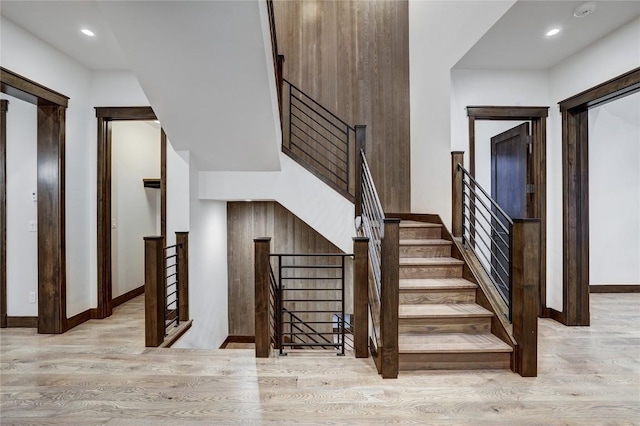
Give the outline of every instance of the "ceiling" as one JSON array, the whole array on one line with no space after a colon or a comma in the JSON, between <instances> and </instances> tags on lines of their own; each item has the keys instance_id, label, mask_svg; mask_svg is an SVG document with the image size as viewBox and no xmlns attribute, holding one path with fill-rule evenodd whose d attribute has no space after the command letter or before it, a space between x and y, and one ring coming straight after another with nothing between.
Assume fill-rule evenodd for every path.
<instances>
[{"instance_id":1,"label":"ceiling","mask_svg":"<svg viewBox=\"0 0 640 426\"><path fill-rule=\"evenodd\" d=\"M577 19L573 15L575 9L586 1L531 1L519 0L476 44L456 65L455 68L470 69L548 69L640 15L640 1L595 1L596 9L591 15ZM552 28L560 28L561 32L553 37L545 37L546 32Z\"/></svg>"},{"instance_id":2,"label":"ceiling","mask_svg":"<svg viewBox=\"0 0 640 426\"><path fill-rule=\"evenodd\" d=\"M0 14L16 24L92 70L125 70L130 68L128 62L113 33L110 26L104 18L96 2L92 1L27 1L1 0L0 5ZM81 28L90 28L96 35L92 38L85 36L80 33Z\"/></svg>"}]
</instances>

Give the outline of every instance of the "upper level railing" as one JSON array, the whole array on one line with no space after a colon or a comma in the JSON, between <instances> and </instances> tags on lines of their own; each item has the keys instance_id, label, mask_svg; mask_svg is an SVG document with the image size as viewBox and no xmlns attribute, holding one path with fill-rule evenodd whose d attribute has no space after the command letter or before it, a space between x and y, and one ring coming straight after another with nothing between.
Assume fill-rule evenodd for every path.
<instances>
[{"instance_id":1,"label":"upper level railing","mask_svg":"<svg viewBox=\"0 0 640 426\"><path fill-rule=\"evenodd\" d=\"M283 79L283 151L300 163L322 180L349 199L353 200L352 154L355 137L355 129L286 79Z\"/></svg>"}]
</instances>

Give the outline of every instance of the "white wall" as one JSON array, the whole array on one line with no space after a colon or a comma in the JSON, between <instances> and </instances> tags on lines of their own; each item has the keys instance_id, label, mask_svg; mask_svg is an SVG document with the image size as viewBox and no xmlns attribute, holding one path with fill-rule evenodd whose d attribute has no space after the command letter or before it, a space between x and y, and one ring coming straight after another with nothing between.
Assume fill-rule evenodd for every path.
<instances>
[{"instance_id":1,"label":"white wall","mask_svg":"<svg viewBox=\"0 0 640 426\"><path fill-rule=\"evenodd\" d=\"M7 209L6 213L7 223L6 249L7 253L7 315L12 316L37 316L38 272L37 231L37 202L32 201L32 193L37 192L37 106L7 95L2 94L1 98L9 100L6 127L6 137ZM30 232L28 226L30 221L36 224L35 232ZM35 294L35 303L29 303L31 291Z\"/></svg>"},{"instance_id":2,"label":"white wall","mask_svg":"<svg viewBox=\"0 0 640 426\"><path fill-rule=\"evenodd\" d=\"M228 309L227 305L228 291L227 258L227 203L223 201L203 200L199 199L199 172L192 159L189 159L190 185L189 199L190 219L189 250L189 272L190 276L189 289L190 298L189 303L190 316L193 321L193 327L173 346L180 348L218 349L228 335Z\"/></svg>"},{"instance_id":3,"label":"white wall","mask_svg":"<svg viewBox=\"0 0 640 426\"><path fill-rule=\"evenodd\" d=\"M0 49L2 53L0 60L2 66L63 94L71 98L66 114L65 148L66 152L66 186L65 190L66 204L67 288L67 316L71 316L90 308L90 282L95 282L91 269L93 248L89 228L91 222L90 211L85 207L96 203L94 198L90 197L91 185L95 185L95 180L89 178L91 171L95 166L95 161L91 161L91 152L94 151L95 127L90 128L91 118L96 116L89 106L91 72L81 65L34 36L2 17L0 28Z\"/></svg>"},{"instance_id":4,"label":"white wall","mask_svg":"<svg viewBox=\"0 0 640 426\"><path fill-rule=\"evenodd\" d=\"M589 218L590 284L609 284L640 285L640 92L595 108L589 111Z\"/></svg>"},{"instance_id":5,"label":"white wall","mask_svg":"<svg viewBox=\"0 0 640 426\"><path fill-rule=\"evenodd\" d=\"M143 178L160 178L160 128L143 121L117 121L112 123L112 296L115 298L144 284L144 236L158 235L158 225L160 189L143 188Z\"/></svg>"},{"instance_id":6,"label":"white wall","mask_svg":"<svg viewBox=\"0 0 640 426\"><path fill-rule=\"evenodd\" d=\"M167 213L167 245L171 245L175 243L175 232L180 232L189 231L190 227L190 206L189 197L190 191L189 176L189 153L184 151L175 151L169 140L167 143L167 187L166 191Z\"/></svg>"},{"instance_id":7,"label":"white wall","mask_svg":"<svg viewBox=\"0 0 640 426\"><path fill-rule=\"evenodd\" d=\"M200 198L205 199L234 201L245 200L275 200L318 232L346 253L351 253L353 249L352 237L355 236L354 221L354 205L286 155L281 153L282 172L200 172Z\"/></svg>"},{"instance_id":8,"label":"white wall","mask_svg":"<svg viewBox=\"0 0 640 426\"><path fill-rule=\"evenodd\" d=\"M410 115L411 127L411 212L439 214L449 226L451 218L451 187L450 154L452 149L450 111L451 100L450 89L450 70L459 60L516 1L422 1L410 0L409 5Z\"/></svg>"}]
</instances>

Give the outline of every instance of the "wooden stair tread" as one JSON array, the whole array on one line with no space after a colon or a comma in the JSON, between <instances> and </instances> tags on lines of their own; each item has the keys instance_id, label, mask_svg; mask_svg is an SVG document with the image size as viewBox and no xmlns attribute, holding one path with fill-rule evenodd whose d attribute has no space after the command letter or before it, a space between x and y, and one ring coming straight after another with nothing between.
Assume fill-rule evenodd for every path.
<instances>
[{"instance_id":1,"label":"wooden stair tread","mask_svg":"<svg viewBox=\"0 0 640 426\"><path fill-rule=\"evenodd\" d=\"M438 334L421 335L419 334L400 334L398 337L399 354L420 353L507 353L512 352L512 348L507 344L492 334L488 333L472 334L466 333L442 333Z\"/></svg>"},{"instance_id":2,"label":"wooden stair tread","mask_svg":"<svg viewBox=\"0 0 640 426\"><path fill-rule=\"evenodd\" d=\"M442 228L441 224L422 222L415 221L409 220L402 220L399 225L402 228Z\"/></svg>"},{"instance_id":3,"label":"wooden stair tread","mask_svg":"<svg viewBox=\"0 0 640 426\"><path fill-rule=\"evenodd\" d=\"M462 260L449 257L435 257L431 258L400 258L400 266L414 265L421 266L457 266L464 265L464 261Z\"/></svg>"},{"instance_id":4,"label":"wooden stair tread","mask_svg":"<svg viewBox=\"0 0 640 426\"><path fill-rule=\"evenodd\" d=\"M400 279L399 284L400 292L411 290L464 290L477 288L477 285L465 279L461 278L410 278L406 279Z\"/></svg>"},{"instance_id":5,"label":"wooden stair tread","mask_svg":"<svg viewBox=\"0 0 640 426\"><path fill-rule=\"evenodd\" d=\"M468 303L456 303L452 304L403 304L399 305L399 319L420 318L434 318L455 317L459 318L480 317L492 317L493 313L479 305Z\"/></svg>"},{"instance_id":6,"label":"wooden stair tread","mask_svg":"<svg viewBox=\"0 0 640 426\"><path fill-rule=\"evenodd\" d=\"M431 246L440 245L444 246L453 244L451 241L442 239L402 239L398 241L400 246Z\"/></svg>"}]
</instances>

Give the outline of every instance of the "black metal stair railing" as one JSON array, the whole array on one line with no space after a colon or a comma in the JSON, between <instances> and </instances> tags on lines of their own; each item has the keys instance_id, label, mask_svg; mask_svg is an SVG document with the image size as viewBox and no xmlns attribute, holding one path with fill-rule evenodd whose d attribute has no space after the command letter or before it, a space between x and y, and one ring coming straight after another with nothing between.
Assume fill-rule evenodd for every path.
<instances>
[{"instance_id":1,"label":"black metal stair railing","mask_svg":"<svg viewBox=\"0 0 640 426\"><path fill-rule=\"evenodd\" d=\"M462 242L467 247L471 247L507 306L508 310L507 315L510 321L512 317L512 308L513 244L512 235L513 221L487 192L471 175L462 165L458 164L458 170L462 172Z\"/></svg>"},{"instance_id":2,"label":"black metal stair railing","mask_svg":"<svg viewBox=\"0 0 640 426\"><path fill-rule=\"evenodd\" d=\"M165 337L168 333L168 330L170 326L178 327L180 322L180 317L179 294L178 288L179 284L179 257L178 244L164 247L165 259L165 304L164 309L165 331Z\"/></svg>"},{"instance_id":3,"label":"black metal stair railing","mask_svg":"<svg viewBox=\"0 0 640 426\"><path fill-rule=\"evenodd\" d=\"M283 151L301 164L330 186L347 198L353 201L352 154L355 137L355 129L287 80L283 78L283 96L284 100L283 111Z\"/></svg>"},{"instance_id":4,"label":"black metal stair railing","mask_svg":"<svg viewBox=\"0 0 640 426\"><path fill-rule=\"evenodd\" d=\"M273 316L272 325L274 345L281 355L286 355L285 348L298 349L306 348L315 349L336 349L339 355L345 355L346 335L351 333L346 327L345 314L345 261L351 254L330 253L332 254L271 254L270 257L275 264L270 273Z\"/></svg>"}]
</instances>

